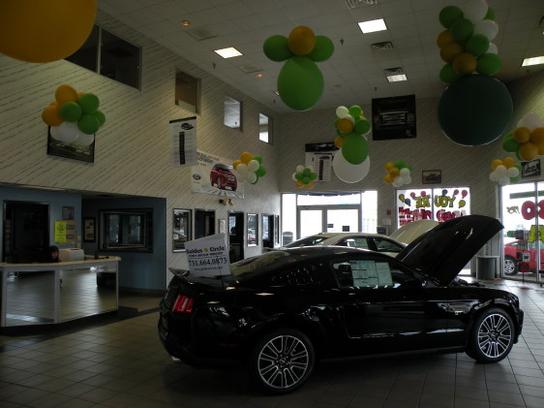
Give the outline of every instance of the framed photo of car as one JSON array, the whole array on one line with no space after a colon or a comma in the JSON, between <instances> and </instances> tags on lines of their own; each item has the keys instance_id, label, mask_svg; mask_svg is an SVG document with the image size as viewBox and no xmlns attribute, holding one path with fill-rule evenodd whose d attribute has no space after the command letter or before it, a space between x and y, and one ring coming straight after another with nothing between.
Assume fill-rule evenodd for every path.
<instances>
[{"instance_id":1,"label":"framed photo of car","mask_svg":"<svg viewBox=\"0 0 544 408\"><path fill-rule=\"evenodd\" d=\"M183 209L173 208L172 243L172 252L180 252L185 251L185 243L192 239L192 210L188 209Z\"/></svg>"},{"instance_id":2,"label":"framed photo of car","mask_svg":"<svg viewBox=\"0 0 544 408\"><path fill-rule=\"evenodd\" d=\"M247 246L257 246L258 244L259 231L258 230L258 214L254 213L248 213L247 216Z\"/></svg>"}]
</instances>

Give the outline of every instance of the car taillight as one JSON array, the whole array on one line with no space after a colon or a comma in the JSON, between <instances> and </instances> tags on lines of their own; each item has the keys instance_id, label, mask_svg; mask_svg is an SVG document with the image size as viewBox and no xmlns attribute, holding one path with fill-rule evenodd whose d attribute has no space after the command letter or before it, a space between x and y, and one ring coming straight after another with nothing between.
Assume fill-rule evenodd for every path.
<instances>
[{"instance_id":1,"label":"car taillight","mask_svg":"<svg viewBox=\"0 0 544 408\"><path fill-rule=\"evenodd\" d=\"M174 304L172 308L172 311L176 313L192 313L193 303L193 299L187 296L183 295L178 295Z\"/></svg>"}]
</instances>

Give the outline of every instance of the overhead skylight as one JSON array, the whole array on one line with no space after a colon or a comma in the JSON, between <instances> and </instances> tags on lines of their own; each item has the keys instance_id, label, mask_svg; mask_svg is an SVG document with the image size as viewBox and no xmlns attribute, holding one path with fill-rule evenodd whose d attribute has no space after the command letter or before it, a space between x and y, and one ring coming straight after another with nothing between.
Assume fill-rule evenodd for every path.
<instances>
[{"instance_id":1,"label":"overhead skylight","mask_svg":"<svg viewBox=\"0 0 544 408\"><path fill-rule=\"evenodd\" d=\"M243 55L240 51L233 47L228 47L226 48L214 50L214 52L221 56L221 57L226 59Z\"/></svg>"},{"instance_id":2,"label":"overhead skylight","mask_svg":"<svg viewBox=\"0 0 544 408\"><path fill-rule=\"evenodd\" d=\"M544 64L544 56L536 56L538 57L525 58L523 61L522 66L528 66Z\"/></svg>"},{"instance_id":3,"label":"overhead skylight","mask_svg":"<svg viewBox=\"0 0 544 408\"><path fill-rule=\"evenodd\" d=\"M371 20L359 22L358 24L363 34L387 30L387 27L385 23L384 19L374 19L376 20Z\"/></svg>"}]
</instances>

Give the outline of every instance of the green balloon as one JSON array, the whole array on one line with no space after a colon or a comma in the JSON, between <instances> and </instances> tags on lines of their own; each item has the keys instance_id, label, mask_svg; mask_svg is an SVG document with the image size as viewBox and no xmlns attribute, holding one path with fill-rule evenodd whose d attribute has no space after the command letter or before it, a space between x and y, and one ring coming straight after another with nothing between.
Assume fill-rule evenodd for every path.
<instances>
[{"instance_id":1,"label":"green balloon","mask_svg":"<svg viewBox=\"0 0 544 408\"><path fill-rule=\"evenodd\" d=\"M398 160L394 162L395 166L399 169L406 168L408 167L405 161L401 160Z\"/></svg>"},{"instance_id":2,"label":"green balloon","mask_svg":"<svg viewBox=\"0 0 544 408\"><path fill-rule=\"evenodd\" d=\"M313 172L310 174L310 179L313 181L317 179L317 174Z\"/></svg>"},{"instance_id":3,"label":"green balloon","mask_svg":"<svg viewBox=\"0 0 544 408\"><path fill-rule=\"evenodd\" d=\"M270 59L274 61L280 62L285 60L293 56L288 47L288 40L285 36L279 35L275 35L266 39L263 45L263 50L266 56Z\"/></svg>"},{"instance_id":4,"label":"green balloon","mask_svg":"<svg viewBox=\"0 0 544 408\"><path fill-rule=\"evenodd\" d=\"M452 64L445 64L442 68L439 75L441 80L442 81L449 84L453 82L458 79L461 75L458 74L453 68Z\"/></svg>"},{"instance_id":5,"label":"green balloon","mask_svg":"<svg viewBox=\"0 0 544 408\"><path fill-rule=\"evenodd\" d=\"M513 103L509 92L505 85L497 79L483 75L468 75L462 77L450 85L443 93L439 101L438 114L440 126L445 135L455 143L468 146L484 145L495 141L503 133L513 114Z\"/></svg>"},{"instance_id":6,"label":"green balloon","mask_svg":"<svg viewBox=\"0 0 544 408\"><path fill-rule=\"evenodd\" d=\"M304 177L302 173L297 173L296 172L295 177L298 181L301 181L303 178Z\"/></svg>"},{"instance_id":7,"label":"green balloon","mask_svg":"<svg viewBox=\"0 0 544 408\"><path fill-rule=\"evenodd\" d=\"M80 131L86 134L94 134L98 129L100 125L98 120L95 115L89 114L83 114L81 118L78 122L78 127Z\"/></svg>"},{"instance_id":8,"label":"green balloon","mask_svg":"<svg viewBox=\"0 0 544 408\"><path fill-rule=\"evenodd\" d=\"M362 114L362 108L358 105L353 105L349 108L349 112L352 117L356 120L360 118Z\"/></svg>"},{"instance_id":9,"label":"green balloon","mask_svg":"<svg viewBox=\"0 0 544 408\"><path fill-rule=\"evenodd\" d=\"M310 59L306 57L297 57L291 58L285 63L280 72L277 81L278 89L281 99L285 104L293 109L301 111L310 109L320 98L323 92L324 82L322 74L316 64Z\"/></svg>"},{"instance_id":10,"label":"green balloon","mask_svg":"<svg viewBox=\"0 0 544 408\"><path fill-rule=\"evenodd\" d=\"M474 56L478 57L483 54L488 50L489 46L489 41L487 37L481 34L475 34L466 42L466 51L471 52Z\"/></svg>"},{"instance_id":11,"label":"green balloon","mask_svg":"<svg viewBox=\"0 0 544 408\"><path fill-rule=\"evenodd\" d=\"M68 122L77 122L81 118L82 112L81 106L77 102L73 101L64 102L59 111L61 118Z\"/></svg>"},{"instance_id":12,"label":"green balloon","mask_svg":"<svg viewBox=\"0 0 544 408\"><path fill-rule=\"evenodd\" d=\"M463 17L463 12L459 7L453 6L447 6L442 9L439 15L439 21L445 28L449 29L455 22Z\"/></svg>"},{"instance_id":13,"label":"green balloon","mask_svg":"<svg viewBox=\"0 0 544 408\"><path fill-rule=\"evenodd\" d=\"M318 35L316 38L316 42L314 48L311 53L306 55L314 61L319 62L324 61L330 58L334 52L334 45L332 41L327 37Z\"/></svg>"},{"instance_id":14,"label":"green balloon","mask_svg":"<svg viewBox=\"0 0 544 408\"><path fill-rule=\"evenodd\" d=\"M484 18L484 19L489 20L495 21L494 20L496 19L494 10L490 7L489 6L486 14Z\"/></svg>"},{"instance_id":15,"label":"green balloon","mask_svg":"<svg viewBox=\"0 0 544 408\"><path fill-rule=\"evenodd\" d=\"M99 104L99 100L97 96L91 93L85 93L87 94L83 94L79 99L78 102L82 109L83 113L90 114L96 112L98 108Z\"/></svg>"},{"instance_id":16,"label":"green balloon","mask_svg":"<svg viewBox=\"0 0 544 408\"><path fill-rule=\"evenodd\" d=\"M258 168L256 172L255 172L258 177L262 177L266 175L266 171L264 167L263 168L262 166Z\"/></svg>"},{"instance_id":17,"label":"green balloon","mask_svg":"<svg viewBox=\"0 0 544 408\"><path fill-rule=\"evenodd\" d=\"M360 135L351 134L346 137L344 142L342 146L342 154L345 159L350 163L355 165L361 163L367 158L368 154L368 144Z\"/></svg>"},{"instance_id":18,"label":"green balloon","mask_svg":"<svg viewBox=\"0 0 544 408\"><path fill-rule=\"evenodd\" d=\"M106 120L106 118L103 112L97 110L94 114L98 120L101 127L105 122Z\"/></svg>"},{"instance_id":19,"label":"green balloon","mask_svg":"<svg viewBox=\"0 0 544 408\"><path fill-rule=\"evenodd\" d=\"M255 160L259 162L259 164L262 164L263 160L261 156L259 155L255 155L254 157L253 155L253 160Z\"/></svg>"},{"instance_id":20,"label":"green balloon","mask_svg":"<svg viewBox=\"0 0 544 408\"><path fill-rule=\"evenodd\" d=\"M517 152L519 148L519 143L515 140L514 140L511 132L504 137L502 145L503 150L507 152Z\"/></svg>"},{"instance_id":21,"label":"green balloon","mask_svg":"<svg viewBox=\"0 0 544 408\"><path fill-rule=\"evenodd\" d=\"M355 133L357 133L359 135L363 135L367 133L370 129L370 123L368 120L364 119L361 120L356 122L355 127Z\"/></svg>"},{"instance_id":22,"label":"green balloon","mask_svg":"<svg viewBox=\"0 0 544 408\"><path fill-rule=\"evenodd\" d=\"M309 168L305 168L302 173L304 177L305 176L310 176L311 172L311 171Z\"/></svg>"},{"instance_id":23,"label":"green balloon","mask_svg":"<svg viewBox=\"0 0 544 408\"><path fill-rule=\"evenodd\" d=\"M452 25L451 30L453 36L456 41L463 44L473 35L474 29L474 25L469 19L461 18Z\"/></svg>"},{"instance_id":24,"label":"green balloon","mask_svg":"<svg viewBox=\"0 0 544 408\"><path fill-rule=\"evenodd\" d=\"M478 60L476 69L480 74L487 75L491 76L496 74L500 71L501 67L501 60L499 56L495 54L487 53L489 54L483 54Z\"/></svg>"}]
</instances>

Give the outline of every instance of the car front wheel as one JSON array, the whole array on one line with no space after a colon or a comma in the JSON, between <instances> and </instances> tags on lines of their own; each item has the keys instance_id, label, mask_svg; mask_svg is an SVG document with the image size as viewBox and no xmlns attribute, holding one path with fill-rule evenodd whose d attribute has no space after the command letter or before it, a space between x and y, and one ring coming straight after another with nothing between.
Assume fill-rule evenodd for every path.
<instances>
[{"instance_id":1,"label":"car front wheel","mask_svg":"<svg viewBox=\"0 0 544 408\"><path fill-rule=\"evenodd\" d=\"M492 308L483 312L475 321L467 349L467 354L476 360L483 363L491 363L500 361L508 355L513 345L515 333L515 328L512 320L508 314L504 310L497 308Z\"/></svg>"},{"instance_id":2,"label":"car front wheel","mask_svg":"<svg viewBox=\"0 0 544 408\"><path fill-rule=\"evenodd\" d=\"M250 375L256 386L266 393L273 394L284 394L295 390L305 383L313 371L315 359L314 347L308 337L300 331L292 329L282 329L264 335L255 346L250 357Z\"/></svg>"},{"instance_id":3,"label":"car front wheel","mask_svg":"<svg viewBox=\"0 0 544 408\"><path fill-rule=\"evenodd\" d=\"M515 258L509 256L505 256L504 261L504 274L509 276L517 274L518 270L518 266Z\"/></svg>"}]
</instances>

